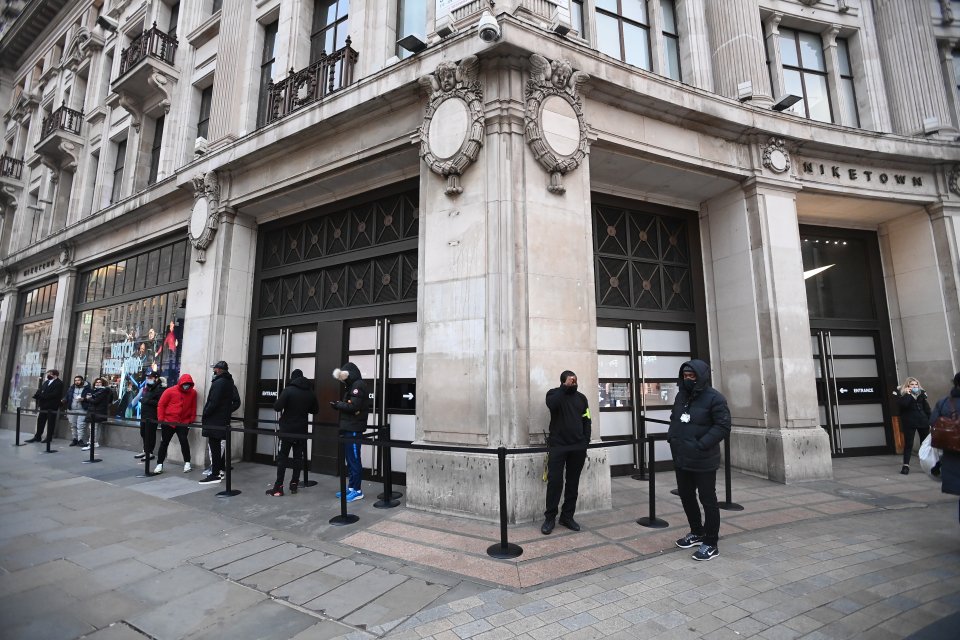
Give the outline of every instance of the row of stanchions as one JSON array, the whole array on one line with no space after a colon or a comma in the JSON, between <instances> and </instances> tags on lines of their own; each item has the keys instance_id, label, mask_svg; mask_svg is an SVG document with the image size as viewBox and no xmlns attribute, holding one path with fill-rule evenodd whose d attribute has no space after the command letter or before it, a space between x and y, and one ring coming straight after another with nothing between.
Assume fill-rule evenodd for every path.
<instances>
[{"instance_id":1,"label":"row of stanchions","mask_svg":"<svg viewBox=\"0 0 960 640\"><path fill-rule=\"evenodd\" d=\"M360 436L346 437L344 433L357 433L341 429L336 438L316 438L314 434L281 433L266 429L196 424L163 423L178 427L223 430L226 450L224 459L225 489L215 495L223 497L233 497L242 492L232 488L231 433L236 432L296 439L337 442L337 461L340 491L340 513L329 520L330 525L343 526L359 522L359 516L348 513L346 483L344 446L351 443L363 443L383 449L383 490L373 507L382 509L397 507L402 494L393 490L391 457L393 448L468 453L483 453L496 454L498 462L498 477L500 542L490 546L486 553L491 557L501 559L515 558L523 554L522 546L509 542L506 470L507 455L624 446L645 442L648 447L646 458L649 503L647 516L637 519L637 525L653 528L663 528L670 525L656 516L656 463L655 444L668 438L666 433L650 434L637 438L560 447L530 447L511 449L501 446L496 449L485 449L439 445L429 445L391 440L389 425L370 427L378 432L376 440ZM720 503L720 508L728 510L743 510L742 506L731 501L730 438L724 438L724 455L726 500ZM95 420L91 424L91 437L90 458L83 463L101 462L95 456ZM15 446L20 446L22 408L17 407ZM304 486L312 486L307 475L308 466L304 447L304 460L295 460L293 464L301 464L304 475ZM145 455L143 478L155 476L149 469L149 455ZM111 424L135 429L140 425L102 422L101 425ZM57 452L50 448L52 433L46 438L47 452ZM329 423L312 423L316 426L334 427ZM664 421L647 418L647 421L670 424ZM57 410L57 420L64 412Z\"/></svg>"}]
</instances>

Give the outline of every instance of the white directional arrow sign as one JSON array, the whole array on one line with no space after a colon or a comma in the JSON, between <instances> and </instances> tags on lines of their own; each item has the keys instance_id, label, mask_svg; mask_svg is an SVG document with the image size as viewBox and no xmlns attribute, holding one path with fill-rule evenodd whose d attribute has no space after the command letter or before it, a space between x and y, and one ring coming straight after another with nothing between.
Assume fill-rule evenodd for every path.
<instances>
[{"instance_id":1,"label":"white directional arrow sign","mask_svg":"<svg viewBox=\"0 0 960 640\"><path fill-rule=\"evenodd\" d=\"M848 392L848 389L841 387L839 390L840 393L843 394L844 394Z\"/></svg>"},{"instance_id":2,"label":"white directional arrow sign","mask_svg":"<svg viewBox=\"0 0 960 640\"><path fill-rule=\"evenodd\" d=\"M402 397L407 400L411 400L414 398L414 394L410 392L407 393L402 396Z\"/></svg>"}]
</instances>

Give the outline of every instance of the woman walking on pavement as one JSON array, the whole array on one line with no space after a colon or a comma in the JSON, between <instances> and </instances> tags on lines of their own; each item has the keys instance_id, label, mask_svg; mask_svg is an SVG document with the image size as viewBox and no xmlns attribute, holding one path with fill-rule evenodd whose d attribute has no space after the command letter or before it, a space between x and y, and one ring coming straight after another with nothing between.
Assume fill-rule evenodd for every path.
<instances>
[{"instance_id":1,"label":"woman walking on pavement","mask_svg":"<svg viewBox=\"0 0 960 640\"><path fill-rule=\"evenodd\" d=\"M940 470L942 485L942 492L960 496L960 451L956 450L943 449L940 464ZM960 419L960 372L957 372L953 379L953 386L948 395L936 403L930 415L929 425L933 426L941 416L950 417L954 419ZM957 517L960 518L960 510Z\"/></svg>"},{"instance_id":2,"label":"woman walking on pavement","mask_svg":"<svg viewBox=\"0 0 960 640\"><path fill-rule=\"evenodd\" d=\"M899 390L900 394L897 399L900 416L900 424L904 439L903 461L900 473L904 475L909 474L910 469L909 465L916 433L919 431L921 442L926 438L929 432L928 426L931 412L926 393L916 378L908 377Z\"/></svg>"}]
</instances>

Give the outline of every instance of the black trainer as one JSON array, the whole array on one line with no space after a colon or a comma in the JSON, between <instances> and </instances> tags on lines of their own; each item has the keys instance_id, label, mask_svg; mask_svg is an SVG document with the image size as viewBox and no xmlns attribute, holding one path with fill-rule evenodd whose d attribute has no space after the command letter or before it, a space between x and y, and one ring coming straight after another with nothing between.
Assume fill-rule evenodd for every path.
<instances>
[{"instance_id":1,"label":"black trainer","mask_svg":"<svg viewBox=\"0 0 960 640\"><path fill-rule=\"evenodd\" d=\"M719 555L717 547L703 543L695 553L691 556L694 560L701 561L708 561Z\"/></svg>"},{"instance_id":2,"label":"black trainer","mask_svg":"<svg viewBox=\"0 0 960 640\"><path fill-rule=\"evenodd\" d=\"M905 475L909 475L910 469L909 465L905 464L903 464L899 474Z\"/></svg>"},{"instance_id":3,"label":"black trainer","mask_svg":"<svg viewBox=\"0 0 960 640\"><path fill-rule=\"evenodd\" d=\"M703 537L692 533L687 534L682 538L675 541L677 547L686 549L701 545L703 541Z\"/></svg>"}]
</instances>

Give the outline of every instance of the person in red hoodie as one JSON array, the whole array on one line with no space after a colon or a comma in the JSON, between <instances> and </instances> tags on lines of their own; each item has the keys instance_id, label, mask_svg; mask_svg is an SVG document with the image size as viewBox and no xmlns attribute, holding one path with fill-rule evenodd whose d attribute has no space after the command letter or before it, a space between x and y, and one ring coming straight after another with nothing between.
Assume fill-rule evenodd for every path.
<instances>
[{"instance_id":1,"label":"person in red hoodie","mask_svg":"<svg viewBox=\"0 0 960 640\"><path fill-rule=\"evenodd\" d=\"M176 426L168 423L190 424L195 420L197 413L197 394L192 377L188 374L182 374L176 384L166 389L160 398L157 409L157 418L161 425L161 442L158 452L157 463L153 473L163 473L163 462L166 457L168 446L174 434L178 437L184 461L184 474L193 470L190 461L190 451L188 439L188 426Z\"/></svg>"}]
</instances>

